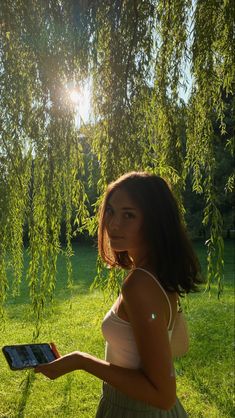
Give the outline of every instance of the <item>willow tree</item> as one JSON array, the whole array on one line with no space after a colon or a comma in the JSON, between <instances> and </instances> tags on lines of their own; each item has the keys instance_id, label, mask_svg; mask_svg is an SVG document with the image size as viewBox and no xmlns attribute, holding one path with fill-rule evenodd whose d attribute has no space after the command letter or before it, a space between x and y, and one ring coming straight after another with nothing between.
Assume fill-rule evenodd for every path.
<instances>
[{"instance_id":1,"label":"willow tree","mask_svg":"<svg viewBox=\"0 0 235 418\"><path fill-rule=\"evenodd\" d=\"M219 120L225 151L233 152L232 139L227 136L225 115L226 97L232 96L234 87L233 45L234 39L234 5L232 1L148 0L67 1L61 0L1 0L0 21L0 215L0 305L4 306L8 289L7 272L11 267L15 278L13 289L17 293L21 281L23 261L23 231L27 223L30 259L28 277L33 308L39 320L45 304L52 296L55 285L57 255L61 251L60 232L62 218L66 221L66 249L69 283L71 279L71 237L74 231L71 213L76 212L76 231L84 224L95 230L94 226L88 221L87 197L84 185L84 150L81 139L85 137L91 151L90 166L92 179L92 155L98 159L99 177L97 188L98 199L109 181L129 170L147 170L158 173L166 178L175 190L183 208L182 193L188 175L192 180L192 188L197 193L201 193L205 201L204 222L210 229L208 244L208 288L214 276L219 281L219 293L222 288L223 262L222 218L218 208L215 178L217 166L212 119ZM68 97L70 86L79 89L89 77L91 81L93 111L92 124L78 127L75 122L75 110ZM189 102L185 104L179 96L189 71L191 75ZM232 190L233 173L224 183L226 190ZM182 135L182 123L187 127L186 140Z\"/></svg>"}]
</instances>

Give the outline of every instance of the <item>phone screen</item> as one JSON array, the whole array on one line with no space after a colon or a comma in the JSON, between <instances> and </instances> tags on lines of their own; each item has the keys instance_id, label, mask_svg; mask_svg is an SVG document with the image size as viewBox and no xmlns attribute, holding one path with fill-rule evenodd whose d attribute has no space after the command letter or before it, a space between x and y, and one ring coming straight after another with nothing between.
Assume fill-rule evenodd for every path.
<instances>
[{"instance_id":1,"label":"phone screen","mask_svg":"<svg viewBox=\"0 0 235 418\"><path fill-rule=\"evenodd\" d=\"M47 363L52 361L57 358L49 344L45 343L41 344L33 344L19 345L7 346L3 347L3 352L10 366L13 370L28 368L37 366L39 364Z\"/></svg>"}]
</instances>

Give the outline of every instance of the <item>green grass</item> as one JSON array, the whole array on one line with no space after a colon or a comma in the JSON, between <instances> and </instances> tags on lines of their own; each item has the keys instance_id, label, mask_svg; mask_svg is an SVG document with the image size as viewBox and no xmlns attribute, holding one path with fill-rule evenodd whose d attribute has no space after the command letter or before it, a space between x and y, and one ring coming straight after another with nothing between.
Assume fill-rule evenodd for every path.
<instances>
[{"instance_id":1,"label":"green grass","mask_svg":"<svg viewBox=\"0 0 235 418\"><path fill-rule=\"evenodd\" d=\"M234 243L230 240L226 243L225 266L225 283L223 297L218 301L217 296L216 284L212 285L211 297L203 293L191 295L183 302L188 320L191 339L190 350L188 355L175 363L177 379L178 396L191 418L229 418L233 416L232 402L234 378L233 373L233 358L234 340L233 327L234 323L233 308ZM66 270L64 260L60 259L58 265L58 277L55 302L53 306L53 313L47 308L40 341L45 342L55 341L62 354L78 349L104 358L104 344L100 329L102 318L113 301L106 301L100 291L89 291L89 287L95 275L95 249L84 246L75 246L75 255L73 259L74 277L74 289L72 295L66 286ZM0 354L0 418L15 418L74 417L89 418L94 417L101 390L101 382L94 377L83 372L74 372L52 382L43 376L24 371L14 372L9 369L2 354ZM23 283L20 297L10 298L7 308L7 317L4 329L0 335L0 344L26 343L32 341L33 325L29 302L27 285ZM199 243L195 245L203 265L205 262L205 251Z\"/></svg>"}]
</instances>

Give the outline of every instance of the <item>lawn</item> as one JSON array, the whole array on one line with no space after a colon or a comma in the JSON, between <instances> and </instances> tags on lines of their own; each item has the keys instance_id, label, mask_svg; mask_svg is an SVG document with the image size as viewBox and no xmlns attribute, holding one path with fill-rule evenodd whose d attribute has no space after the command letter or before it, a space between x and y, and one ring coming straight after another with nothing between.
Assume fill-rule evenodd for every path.
<instances>
[{"instance_id":1,"label":"lawn","mask_svg":"<svg viewBox=\"0 0 235 418\"><path fill-rule=\"evenodd\" d=\"M216 296L216 284L212 285L211 297L204 293L189 295L183 303L188 320L191 339L190 350L187 356L175 362L177 381L178 395L191 418L228 418L234 416L232 403L234 379L233 370L233 360L234 340L233 327L234 323L233 300L234 253L234 241L227 241L226 245L225 262L225 283L223 296L219 301ZM72 294L66 286L66 272L64 260L60 259L58 265L58 276L55 301L52 309L46 310L40 341L45 342L54 341L62 354L78 349L104 358L104 342L99 328L104 314L113 302L106 299L100 290L89 290L96 273L95 261L96 255L95 249L89 246L75 245L73 261L74 275L74 288ZM94 417L101 390L101 382L94 377L83 372L76 372L51 382L43 376L24 371L14 372L9 369L2 354L0 354L0 368L1 372L0 389L0 418L34 418L53 417L90 418ZM4 328L0 335L0 344L26 343L32 341L33 326L29 303L27 286L23 283L21 295L10 299L6 307L7 317ZM205 251L200 243L195 243L196 248L203 266L205 263Z\"/></svg>"}]
</instances>

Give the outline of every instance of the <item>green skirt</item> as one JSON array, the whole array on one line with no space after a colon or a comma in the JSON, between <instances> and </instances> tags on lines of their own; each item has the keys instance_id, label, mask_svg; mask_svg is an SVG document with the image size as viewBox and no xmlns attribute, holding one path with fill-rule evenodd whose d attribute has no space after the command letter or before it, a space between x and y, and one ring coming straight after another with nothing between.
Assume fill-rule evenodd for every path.
<instances>
[{"instance_id":1,"label":"green skirt","mask_svg":"<svg viewBox=\"0 0 235 418\"><path fill-rule=\"evenodd\" d=\"M148 405L140 401L134 400L123 394L108 384L104 383L102 396L97 411L96 418L187 418L188 416L185 411L183 407L177 398L176 404L168 411L162 410Z\"/></svg>"}]
</instances>

